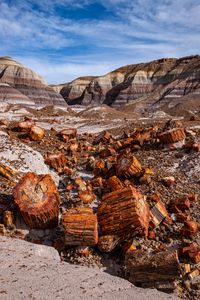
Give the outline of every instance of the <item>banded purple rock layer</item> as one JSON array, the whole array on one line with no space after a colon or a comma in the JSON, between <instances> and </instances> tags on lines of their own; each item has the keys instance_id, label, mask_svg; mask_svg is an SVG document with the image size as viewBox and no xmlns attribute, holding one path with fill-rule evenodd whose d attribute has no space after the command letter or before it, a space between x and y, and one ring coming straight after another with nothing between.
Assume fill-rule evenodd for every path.
<instances>
[{"instance_id":1,"label":"banded purple rock layer","mask_svg":"<svg viewBox=\"0 0 200 300\"><path fill-rule=\"evenodd\" d=\"M0 57L0 82L1 86L0 91L0 101L4 101L10 103L30 105L62 105L66 105L66 103L61 95L55 92L38 74L19 63L9 57Z\"/></svg>"},{"instance_id":2,"label":"banded purple rock layer","mask_svg":"<svg viewBox=\"0 0 200 300\"><path fill-rule=\"evenodd\" d=\"M171 58L161 59L151 62L125 66L118 69L103 76L97 77L91 79L84 80L84 78L75 80L65 85L63 84L60 92L69 104L77 104L92 105L106 104L110 106L117 107L124 105L129 105L127 109L132 109L138 112L152 112L159 110L170 112L174 109L179 110L187 108L192 106L195 109L200 109L200 56L196 56L184 57L179 59Z\"/></svg>"}]
</instances>

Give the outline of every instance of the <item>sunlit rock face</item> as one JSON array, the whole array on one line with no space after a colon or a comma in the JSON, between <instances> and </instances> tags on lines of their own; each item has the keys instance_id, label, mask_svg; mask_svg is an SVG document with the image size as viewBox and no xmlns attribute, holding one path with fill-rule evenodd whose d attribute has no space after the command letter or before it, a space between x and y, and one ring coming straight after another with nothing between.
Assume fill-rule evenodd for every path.
<instances>
[{"instance_id":1,"label":"sunlit rock face","mask_svg":"<svg viewBox=\"0 0 200 300\"><path fill-rule=\"evenodd\" d=\"M0 101L5 101L17 104L34 105L65 105L65 102L61 95L57 93L50 87L47 84L40 76L30 69L27 68L21 64L9 57L0 57Z\"/></svg>"},{"instance_id":2,"label":"sunlit rock face","mask_svg":"<svg viewBox=\"0 0 200 300\"><path fill-rule=\"evenodd\" d=\"M143 63L125 66L118 69L103 76L92 78L80 78L62 86L60 92L69 104L77 104L77 99L79 104L89 105L106 104L114 107L118 107L126 105L132 105L132 109L136 111L148 111L153 112L159 109L167 112L178 111L191 108L196 109L200 109L200 56L196 56L184 57L179 59L173 58L164 58L147 63Z\"/></svg>"}]
</instances>

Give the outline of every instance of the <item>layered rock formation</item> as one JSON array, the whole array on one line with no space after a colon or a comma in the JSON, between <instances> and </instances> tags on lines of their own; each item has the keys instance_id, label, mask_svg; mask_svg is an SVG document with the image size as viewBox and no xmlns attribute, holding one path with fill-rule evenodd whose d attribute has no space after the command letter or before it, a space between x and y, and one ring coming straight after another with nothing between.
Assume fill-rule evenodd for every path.
<instances>
[{"instance_id":1,"label":"layered rock formation","mask_svg":"<svg viewBox=\"0 0 200 300\"><path fill-rule=\"evenodd\" d=\"M84 96L84 92L86 88L90 83L92 81L96 79L96 77L92 76L88 76L84 77L81 77L76 79L69 83L65 84L55 85L51 85L51 86L55 91L60 93L63 97L63 98L67 100L68 104L82 104L82 101Z\"/></svg>"},{"instance_id":2,"label":"layered rock formation","mask_svg":"<svg viewBox=\"0 0 200 300\"><path fill-rule=\"evenodd\" d=\"M47 84L40 76L31 70L9 57L0 57L0 102L15 104L35 105L65 105L64 99L50 87Z\"/></svg>"},{"instance_id":3,"label":"layered rock formation","mask_svg":"<svg viewBox=\"0 0 200 300\"><path fill-rule=\"evenodd\" d=\"M161 59L147 63L135 64L122 67L103 76L85 80L79 78L64 86L60 91L61 94L69 104L80 104L89 105L106 104L115 107L119 107L123 105L128 105L127 109L135 110L137 112L153 112L157 110L162 110L168 113L179 112L190 109L196 110L200 110L200 56L197 55L178 59L172 58Z\"/></svg>"}]
</instances>

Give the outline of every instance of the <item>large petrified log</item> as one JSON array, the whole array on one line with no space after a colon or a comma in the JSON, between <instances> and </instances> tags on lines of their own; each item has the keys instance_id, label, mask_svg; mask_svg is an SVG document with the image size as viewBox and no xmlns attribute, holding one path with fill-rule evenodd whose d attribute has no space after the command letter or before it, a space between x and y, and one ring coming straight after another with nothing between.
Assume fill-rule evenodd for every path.
<instances>
[{"instance_id":1,"label":"large petrified log","mask_svg":"<svg viewBox=\"0 0 200 300\"><path fill-rule=\"evenodd\" d=\"M161 142L165 144L172 144L177 142L182 141L184 140L186 136L185 134L185 130L182 128L175 128L164 132L160 134L159 135L158 137Z\"/></svg>"},{"instance_id":2,"label":"large petrified log","mask_svg":"<svg viewBox=\"0 0 200 300\"><path fill-rule=\"evenodd\" d=\"M12 180L16 175L17 173L18 172L14 170L8 166L0 162L0 175L10 180Z\"/></svg>"},{"instance_id":3,"label":"large petrified log","mask_svg":"<svg viewBox=\"0 0 200 300\"><path fill-rule=\"evenodd\" d=\"M153 253L145 252L141 250L134 251L127 251L125 257L125 271L127 279L134 284L143 287L154 287L160 289L165 289L167 281L169 283L171 282L170 288L172 289L176 287L173 284L174 280L180 276L181 271L177 252L176 250L170 251L164 251L157 253Z\"/></svg>"},{"instance_id":4,"label":"large petrified log","mask_svg":"<svg viewBox=\"0 0 200 300\"><path fill-rule=\"evenodd\" d=\"M129 186L129 187L114 191L103 196L100 206L99 204L97 215L98 215L98 221L103 235L112 235L119 236L123 239L129 238L139 234L147 236L148 232L149 220L149 207L144 198L135 187Z\"/></svg>"},{"instance_id":5,"label":"large petrified log","mask_svg":"<svg viewBox=\"0 0 200 300\"><path fill-rule=\"evenodd\" d=\"M17 205L26 224L31 228L40 229L49 228L57 226L58 222L59 208L59 199L58 192L56 186L54 182L49 174L45 175L38 175L29 171L19 182L15 187L13 191L14 200Z\"/></svg>"},{"instance_id":6,"label":"large petrified log","mask_svg":"<svg viewBox=\"0 0 200 300\"><path fill-rule=\"evenodd\" d=\"M65 233L65 243L66 245L70 245L77 246L75 245L84 246L92 246L97 244L98 240L97 218L96 214L94 214L91 208L87 207L80 207L78 208L74 208L70 209L64 213L62 223L64 227Z\"/></svg>"},{"instance_id":7,"label":"large petrified log","mask_svg":"<svg viewBox=\"0 0 200 300\"><path fill-rule=\"evenodd\" d=\"M123 153L123 154L118 157L116 165L116 172L117 176L126 177L124 178L129 178L136 175L136 176L140 174L142 170L141 164L140 163L135 156L128 154Z\"/></svg>"}]
</instances>

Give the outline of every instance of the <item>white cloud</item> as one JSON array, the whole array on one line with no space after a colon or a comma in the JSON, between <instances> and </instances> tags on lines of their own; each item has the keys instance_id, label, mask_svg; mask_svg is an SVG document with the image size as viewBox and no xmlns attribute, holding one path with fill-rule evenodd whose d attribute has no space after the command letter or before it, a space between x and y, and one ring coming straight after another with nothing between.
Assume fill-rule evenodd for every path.
<instances>
[{"instance_id":1,"label":"white cloud","mask_svg":"<svg viewBox=\"0 0 200 300\"><path fill-rule=\"evenodd\" d=\"M200 0L136 0L132 1L122 0L42 0L12 0L8 1L2 0L0 4L0 37L3 42L0 51L0 55L12 55L37 71L50 82L68 81L80 75L98 75L124 64L134 63L164 57L181 56L199 53L200 47ZM99 20L94 18L89 20L83 19L76 20L59 16L56 11L57 7L66 6L72 9L84 9L91 3L100 3L116 17ZM36 10L33 6L41 8ZM71 52L75 50L76 55Z\"/></svg>"}]
</instances>

